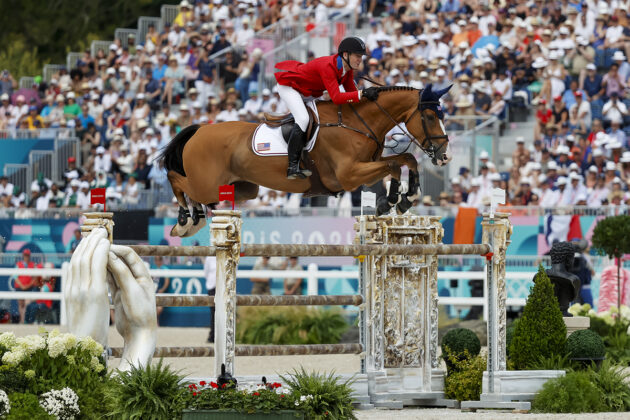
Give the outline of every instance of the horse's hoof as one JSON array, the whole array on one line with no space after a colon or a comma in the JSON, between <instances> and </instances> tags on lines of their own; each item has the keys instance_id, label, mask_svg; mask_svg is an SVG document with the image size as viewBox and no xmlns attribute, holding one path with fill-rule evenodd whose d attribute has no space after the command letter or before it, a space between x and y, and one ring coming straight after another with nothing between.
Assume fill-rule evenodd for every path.
<instances>
[{"instance_id":1,"label":"horse's hoof","mask_svg":"<svg viewBox=\"0 0 630 420\"><path fill-rule=\"evenodd\" d=\"M179 222L175 225L173 227L171 231L171 236L174 237L186 237L188 232L193 225L193 221L190 217L186 220L185 224L181 225Z\"/></svg>"},{"instance_id":2,"label":"horse's hoof","mask_svg":"<svg viewBox=\"0 0 630 420\"><path fill-rule=\"evenodd\" d=\"M193 236L194 235L198 232L205 226L206 226L206 217L199 219L197 224L193 224L189 230L188 230L184 236L185 237Z\"/></svg>"}]
</instances>

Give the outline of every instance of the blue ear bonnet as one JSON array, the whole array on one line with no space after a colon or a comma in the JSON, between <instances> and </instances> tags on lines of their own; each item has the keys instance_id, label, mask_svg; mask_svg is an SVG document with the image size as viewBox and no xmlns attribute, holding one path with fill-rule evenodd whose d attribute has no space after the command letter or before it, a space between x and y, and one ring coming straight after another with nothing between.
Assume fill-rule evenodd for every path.
<instances>
[{"instance_id":1,"label":"blue ear bonnet","mask_svg":"<svg viewBox=\"0 0 630 420\"><path fill-rule=\"evenodd\" d=\"M432 91L432 84L428 84L424 89L420 91L420 111L426 110L426 109L434 111L437 115L440 120L444 120L444 114L441 106L439 101L441 97L445 94L451 89L452 85L446 88L436 91Z\"/></svg>"}]
</instances>

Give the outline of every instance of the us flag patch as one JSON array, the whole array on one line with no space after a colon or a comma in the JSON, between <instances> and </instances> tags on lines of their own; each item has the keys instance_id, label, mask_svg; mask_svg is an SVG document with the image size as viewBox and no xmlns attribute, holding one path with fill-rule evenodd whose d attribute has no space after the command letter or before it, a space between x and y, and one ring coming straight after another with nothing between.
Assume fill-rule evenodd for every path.
<instances>
[{"instance_id":1,"label":"us flag patch","mask_svg":"<svg viewBox=\"0 0 630 420\"><path fill-rule=\"evenodd\" d=\"M270 143L266 142L268 143L257 143L256 146L256 150L260 152L261 151L269 151L270 149Z\"/></svg>"}]
</instances>

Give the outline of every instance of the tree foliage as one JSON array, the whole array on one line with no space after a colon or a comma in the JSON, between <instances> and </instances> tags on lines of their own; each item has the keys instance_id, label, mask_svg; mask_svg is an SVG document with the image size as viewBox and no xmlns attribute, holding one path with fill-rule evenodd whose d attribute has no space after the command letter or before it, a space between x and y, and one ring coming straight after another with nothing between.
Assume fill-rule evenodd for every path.
<instances>
[{"instance_id":1,"label":"tree foliage","mask_svg":"<svg viewBox=\"0 0 630 420\"><path fill-rule=\"evenodd\" d=\"M537 364L541 357L548 357L565 354L566 328L552 284L541 264L534 280L534 285L527 300L522 316L517 325L510 346L510 357L514 364L516 369L527 369Z\"/></svg>"},{"instance_id":2,"label":"tree foliage","mask_svg":"<svg viewBox=\"0 0 630 420\"><path fill-rule=\"evenodd\" d=\"M604 253L610 257L619 258L623 255L630 252L630 216L626 215L621 215L604 218L598 222L594 230L592 239L593 247L597 249L600 253Z\"/></svg>"},{"instance_id":3,"label":"tree foliage","mask_svg":"<svg viewBox=\"0 0 630 420\"><path fill-rule=\"evenodd\" d=\"M171 3L176 4L180 2L171 0L138 0L134 1L118 0L92 0L88 1L52 0L43 2L36 0L1 0L4 13L0 13L0 69L8 68L16 80L23 76L33 76L41 74L42 65L49 63L62 64L66 62L66 54L71 51L80 51L86 48L93 39L113 40L115 28L137 28L137 19L141 16L160 16L160 5Z\"/></svg>"}]
</instances>

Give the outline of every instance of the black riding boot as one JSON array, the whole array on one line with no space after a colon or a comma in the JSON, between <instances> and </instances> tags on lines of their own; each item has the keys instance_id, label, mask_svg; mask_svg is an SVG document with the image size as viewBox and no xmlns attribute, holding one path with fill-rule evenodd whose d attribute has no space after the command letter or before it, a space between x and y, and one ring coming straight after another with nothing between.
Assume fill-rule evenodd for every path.
<instances>
[{"instance_id":1,"label":"black riding boot","mask_svg":"<svg viewBox=\"0 0 630 420\"><path fill-rule=\"evenodd\" d=\"M299 165L301 153L307 142L306 133L302 131L298 124L294 124L290 134L290 137L288 143L288 159L289 163L287 173L287 179L303 179L311 175L311 172L307 170L301 170Z\"/></svg>"}]
</instances>

